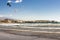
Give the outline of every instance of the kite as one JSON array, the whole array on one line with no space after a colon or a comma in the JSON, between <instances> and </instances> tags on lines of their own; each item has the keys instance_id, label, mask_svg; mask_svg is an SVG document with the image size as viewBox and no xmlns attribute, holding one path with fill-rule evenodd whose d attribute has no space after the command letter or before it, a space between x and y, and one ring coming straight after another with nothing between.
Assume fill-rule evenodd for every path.
<instances>
[{"instance_id":1,"label":"kite","mask_svg":"<svg viewBox=\"0 0 60 40\"><path fill-rule=\"evenodd\" d=\"M11 7L11 4L9 3L7 3L7 6Z\"/></svg>"},{"instance_id":2,"label":"kite","mask_svg":"<svg viewBox=\"0 0 60 40\"><path fill-rule=\"evenodd\" d=\"M21 3L22 1L23 0L18 0L12 1L14 0L8 0L7 5L7 6L11 7L11 3Z\"/></svg>"}]
</instances>

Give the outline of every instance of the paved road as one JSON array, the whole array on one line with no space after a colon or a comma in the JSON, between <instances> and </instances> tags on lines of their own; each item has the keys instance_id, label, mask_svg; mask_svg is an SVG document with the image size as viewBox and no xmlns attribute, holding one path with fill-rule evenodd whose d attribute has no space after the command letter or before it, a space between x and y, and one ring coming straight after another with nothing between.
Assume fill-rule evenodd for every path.
<instances>
[{"instance_id":1,"label":"paved road","mask_svg":"<svg viewBox=\"0 0 60 40\"><path fill-rule=\"evenodd\" d=\"M25 36L19 35L9 34L4 32L0 32L0 40L58 40L56 39L45 38L42 38L30 36Z\"/></svg>"}]
</instances>

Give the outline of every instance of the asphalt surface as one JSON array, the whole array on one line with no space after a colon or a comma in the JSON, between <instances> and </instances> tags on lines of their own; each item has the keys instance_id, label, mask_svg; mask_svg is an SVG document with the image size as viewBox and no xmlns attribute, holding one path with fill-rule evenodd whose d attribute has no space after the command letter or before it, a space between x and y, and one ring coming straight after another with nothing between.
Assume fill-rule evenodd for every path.
<instances>
[{"instance_id":1,"label":"asphalt surface","mask_svg":"<svg viewBox=\"0 0 60 40\"><path fill-rule=\"evenodd\" d=\"M3 32L0 32L0 40L57 40L57 39L45 38L35 37L37 36L33 37L35 36L29 36L17 35L7 33Z\"/></svg>"}]
</instances>

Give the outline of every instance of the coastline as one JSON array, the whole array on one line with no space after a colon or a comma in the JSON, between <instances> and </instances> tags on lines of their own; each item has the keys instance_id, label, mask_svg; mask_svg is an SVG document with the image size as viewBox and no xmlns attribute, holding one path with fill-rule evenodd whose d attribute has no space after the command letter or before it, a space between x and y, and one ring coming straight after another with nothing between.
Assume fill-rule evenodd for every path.
<instances>
[{"instance_id":1,"label":"coastline","mask_svg":"<svg viewBox=\"0 0 60 40\"><path fill-rule=\"evenodd\" d=\"M12 34L4 32L0 32L0 40L59 40L57 39L51 38L41 37L29 36L20 35Z\"/></svg>"},{"instance_id":2,"label":"coastline","mask_svg":"<svg viewBox=\"0 0 60 40\"><path fill-rule=\"evenodd\" d=\"M10 26L19 25L21 24L15 23L0 23L1 26Z\"/></svg>"},{"instance_id":3,"label":"coastline","mask_svg":"<svg viewBox=\"0 0 60 40\"><path fill-rule=\"evenodd\" d=\"M47 32L49 33L45 32L39 32L35 31L23 30L18 30L14 29L16 30L12 29L13 30L9 29L0 29L1 30L4 32L11 34L24 36L31 36L35 37L46 38L55 39L59 40L60 38L60 33L51 33Z\"/></svg>"},{"instance_id":4,"label":"coastline","mask_svg":"<svg viewBox=\"0 0 60 40\"><path fill-rule=\"evenodd\" d=\"M18 24L18 26L16 26L17 24L14 23L3 23L3 24L0 24L0 31L2 31L2 32L6 32L6 33L13 34L13 35L22 35L22 36L33 36L33 37L50 38L50 39L56 39L59 40L60 39L60 31L58 31L58 30L60 30L60 28L57 29L54 29L52 28L52 29L49 29L49 27L48 28L45 28L45 27L41 29L41 28L39 28L40 26L36 28L36 27L34 27L34 26L37 26L37 25L34 25L33 28L31 26L29 27L29 26L27 26L25 25L24 27L22 24ZM51 25L51 24L43 24L43 27L44 25ZM52 30L55 30L56 32L53 32ZM56 24L52 24L52 25L56 25ZM37 30L39 28L39 31ZM41 25L40 23L39 25ZM20 25L22 25L21 27ZM43 30L42 32L41 30ZM60 24L57 24L60 25ZM49 30L51 30L49 31ZM25 27L25 28L24 28ZM31 27L31 28L30 27ZM56 30L57 30L57 31Z\"/></svg>"},{"instance_id":5,"label":"coastline","mask_svg":"<svg viewBox=\"0 0 60 40\"><path fill-rule=\"evenodd\" d=\"M38 24L40 23L35 24L34 22L33 24L29 23L31 24L27 23L0 23L0 25L8 26L11 25L26 25L27 24L28 25L29 24L31 28L32 26L35 27L59 27L60 25L60 24L52 24L50 23L51 24L47 23Z\"/></svg>"}]
</instances>

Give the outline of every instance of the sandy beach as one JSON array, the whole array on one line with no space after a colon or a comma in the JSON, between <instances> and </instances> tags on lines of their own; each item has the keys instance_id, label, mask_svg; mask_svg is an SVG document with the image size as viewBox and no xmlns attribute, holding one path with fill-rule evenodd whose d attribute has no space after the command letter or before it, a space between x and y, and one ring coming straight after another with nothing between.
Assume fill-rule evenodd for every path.
<instances>
[{"instance_id":1,"label":"sandy beach","mask_svg":"<svg viewBox=\"0 0 60 40\"><path fill-rule=\"evenodd\" d=\"M40 37L33 36L29 36L17 35L11 34L3 32L0 32L0 40L59 40L57 39L48 38Z\"/></svg>"},{"instance_id":2,"label":"sandy beach","mask_svg":"<svg viewBox=\"0 0 60 40\"><path fill-rule=\"evenodd\" d=\"M9 26L4 26L6 25L4 24L5 25L0 25L0 40L60 40L60 27L35 27L31 26L33 27L26 25L20 25L22 24L18 25L19 26L12 24L14 25L8 24L5 24L7 25ZM10 25L11 25L11 26L10 27Z\"/></svg>"}]
</instances>

